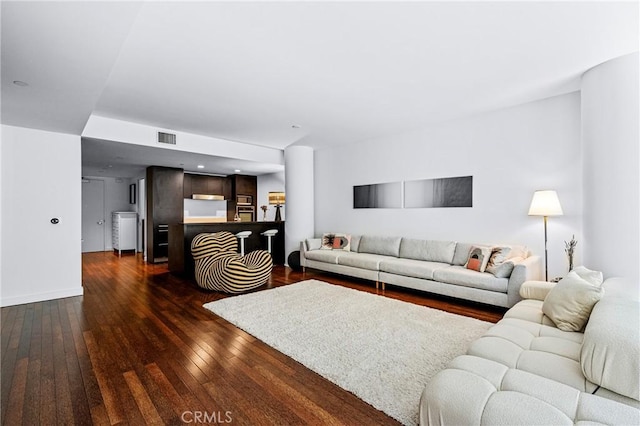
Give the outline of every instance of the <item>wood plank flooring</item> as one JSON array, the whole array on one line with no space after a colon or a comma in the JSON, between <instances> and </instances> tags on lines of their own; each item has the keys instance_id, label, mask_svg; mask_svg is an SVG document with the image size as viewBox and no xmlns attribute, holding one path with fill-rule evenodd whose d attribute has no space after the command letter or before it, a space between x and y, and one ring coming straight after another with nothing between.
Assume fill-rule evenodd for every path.
<instances>
[{"instance_id":1,"label":"wood plank flooring","mask_svg":"<svg viewBox=\"0 0 640 426\"><path fill-rule=\"evenodd\" d=\"M204 303L226 296L201 290L192 282L170 274L165 264L147 265L139 254L119 256L106 252L83 254L83 296L1 308L1 419L3 425L95 424L99 425L186 424L296 425L300 424L391 425L397 422L350 394L203 308ZM266 289L313 278L414 303L494 322L502 318L503 309L429 296L425 293L393 288L378 292L373 283L310 271L304 273L277 266Z\"/></svg>"}]
</instances>

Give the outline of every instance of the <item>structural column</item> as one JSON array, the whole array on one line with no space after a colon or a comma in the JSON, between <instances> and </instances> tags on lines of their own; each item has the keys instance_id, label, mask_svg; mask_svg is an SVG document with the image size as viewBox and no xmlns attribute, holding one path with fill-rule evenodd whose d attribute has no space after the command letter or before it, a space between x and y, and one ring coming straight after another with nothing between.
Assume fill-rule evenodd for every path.
<instances>
[{"instance_id":1,"label":"structural column","mask_svg":"<svg viewBox=\"0 0 640 426\"><path fill-rule=\"evenodd\" d=\"M289 254L293 251L299 250L299 242L305 239L313 237L315 228L314 219L314 152L311 147L303 146L290 146L285 149L285 182L286 204L285 239L285 259L288 259Z\"/></svg>"},{"instance_id":2,"label":"structural column","mask_svg":"<svg viewBox=\"0 0 640 426\"><path fill-rule=\"evenodd\" d=\"M640 209L639 140L640 136L639 121L640 112L639 91L639 54L635 53L614 59L592 68L583 75L581 96L582 108L582 130L584 177L584 233L585 237L584 252L585 265L589 268L604 271L605 277L622 276L638 282L640 275L638 260L640 256Z\"/></svg>"}]
</instances>

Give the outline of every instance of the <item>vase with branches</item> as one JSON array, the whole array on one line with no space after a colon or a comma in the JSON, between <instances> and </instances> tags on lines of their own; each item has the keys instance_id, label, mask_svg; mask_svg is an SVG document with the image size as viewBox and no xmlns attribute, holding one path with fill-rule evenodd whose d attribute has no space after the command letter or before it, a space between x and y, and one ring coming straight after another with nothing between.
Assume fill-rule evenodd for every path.
<instances>
[{"instance_id":1,"label":"vase with branches","mask_svg":"<svg viewBox=\"0 0 640 426\"><path fill-rule=\"evenodd\" d=\"M261 210L262 208L263 214L263 221L266 221L267 209L269 208L265 205L260 206Z\"/></svg>"},{"instance_id":2,"label":"vase with branches","mask_svg":"<svg viewBox=\"0 0 640 426\"><path fill-rule=\"evenodd\" d=\"M565 241L565 253L567 254L569 265L569 270L570 272L573 268L574 254L575 248L577 244L577 240L575 239L575 235L572 235L572 239L569 242Z\"/></svg>"}]
</instances>

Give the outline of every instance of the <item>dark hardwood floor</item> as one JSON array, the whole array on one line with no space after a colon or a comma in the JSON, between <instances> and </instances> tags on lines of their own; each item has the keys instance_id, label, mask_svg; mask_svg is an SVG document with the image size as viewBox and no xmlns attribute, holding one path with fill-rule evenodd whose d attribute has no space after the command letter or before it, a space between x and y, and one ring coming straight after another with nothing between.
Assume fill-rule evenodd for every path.
<instances>
[{"instance_id":1,"label":"dark hardwood floor","mask_svg":"<svg viewBox=\"0 0 640 426\"><path fill-rule=\"evenodd\" d=\"M101 424L174 424L225 423L256 425L329 424L364 425L398 423L384 414L203 308L204 303L226 296L222 294L201 290L192 282L170 274L165 264L156 265L146 264L139 255L117 255L108 252L83 254L83 296L1 308L1 418L4 425ZM501 318L504 310L431 296L424 293L394 288L377 292L374 283L310 271L304 273L279 266L274 268L268 288L313 278L414 303L494 322Z\"/></svg>"}]
</instances>

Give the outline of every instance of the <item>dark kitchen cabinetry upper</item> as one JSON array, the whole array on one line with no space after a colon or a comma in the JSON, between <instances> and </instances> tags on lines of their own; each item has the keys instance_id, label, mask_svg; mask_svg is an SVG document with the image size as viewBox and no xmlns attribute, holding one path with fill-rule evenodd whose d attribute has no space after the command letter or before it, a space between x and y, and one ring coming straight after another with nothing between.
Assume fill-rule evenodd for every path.
<instances>
[{"instance_id":1,"label":"dark kitchen cabinetry upper","mask_svg":"<svg viewBox=\"0 0 640 426\"><path fill-rule=\"evenodd\" d=\"M184 173L183 193L183 197L191 199L194 194L219 195L223 195L226 200L231 199L231 185L227 177L211 176L192 174Z\"/></svg>"},{"instance_id":2,"label":"dark kitchen cabinetry upper","mask_svg":"<svg viewBox=\"0 0 640 426\"><path fill-rule=\"evenodd\" d=\"M151 263L167 262L168 253L168 230L169 224L182 222L184 205L183 196L183 188L184 174L182 169L152 166L146 169L147 219L146 227L147 239L147 261Z\"/></svg>"},{"instance_id":3,"label":"dark kitchen cabinetry upper","mask_svg":"<svg viewBox=\"0 0 640 426\"><path fill-rule=\"evenodd\" d=\"M257 176L239 175L229 175L227 178L230 189L230 196L227 205L227 221L233 221L237 211L238 202L240 196L240 202L246 207L253 207L254 216L253 220L256 221L255 214L257 199ZM247 206L247 200L250 201Z\"/></svg>"}]
</instances>

